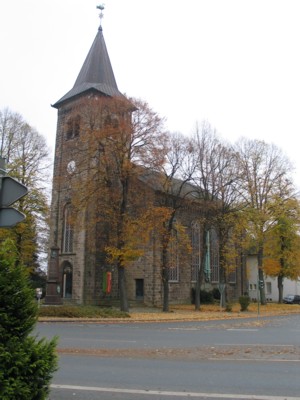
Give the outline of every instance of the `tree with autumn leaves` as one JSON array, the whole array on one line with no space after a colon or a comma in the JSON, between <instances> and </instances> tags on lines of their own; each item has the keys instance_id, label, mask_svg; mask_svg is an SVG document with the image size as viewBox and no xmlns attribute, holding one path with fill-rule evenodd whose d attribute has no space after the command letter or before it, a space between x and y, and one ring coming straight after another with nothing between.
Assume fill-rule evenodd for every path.
<instances>
[{"instance_id":1,"label":"tree with autumn leaves","mask_svg":"<svg viewBox=\"0 0 300 400\"><path fill-rule=\"evenodd\" d=\"M0 156L6 160L6 172L28 188L28 195L18 201L17 208L26 215L26 219L13 228L0 230L0 239L7 238L11 238L17 246L19 257L19 262L27 267L30 273L34 274L41 266L45 261L47 252L49 199L47 185L49 181L49 151L46 144L45 138L36 131L33 127L29 125L21 115L6 108L0 111Z\"/></svg>"},{"instance_id":2,"label":"tree with autumn leaves","mask_svg":"<svg viewBox=\"0 0 300 400\"><path fill-rule=\"evenodd\" d=\"M219 252L219 280L221 284L226 285L228 276L236 267L236 262L237 252L232 240L239 225L238 212L242 206L240 200L240 193L241 177L237 162L238 162L237 155L233 147L225 142L220 140L215 129L214 130L208 122L204 121L201 126L197 126L192 140L194 156L196 161L193 173L193 180L195 188L198 193L201 206L198 218L201 225L201 267L197 277L195 296L195 309L200 310L200 289L202 284L205 279L209 281L209 276L205 276L205 267L206 260L209 255L209 235L212 230L217 231ZM223 306L225 306L225 296L222 296Z\"/></svg>"},{"instance_id":3,"label":"tree with autumn leaves","mask_svg":"<svg viewBox=\"0 0 300 400\"><path fill-rule=\"evenodd\" d=\"M266 243L275 240L281 242L282 246L280 251L283 256L283 251L287 243L282 242L283 237L279 231L286 230L285 235L289 235L295 231L294 227L287 225L285 217L293 210L288 207L292 204L288 200L294 189L290 179L290 175L292 167L289 161L282 152L274 145L266 144L265 141L241 139L236 146L239 162L239 167L243 177L241 191L241 201L244 205L244 213L247 223L246 234L252 247L256 248L258 269L258 278L260 282L264 282L264 265L266 258ZM260 297L262 305L266 303L264 284L260 285ZM281 269L284 276L284 267L282 263ZM279 257L283 263L284 257ZM294 197L297 203L299 201Z\"/></svg>"},{"instance_id":4,"label":"tree with autumn leaves","mask_svg":"<svg viewBox=\"0 0 300 400\"><path fill-rule=\"evenodd\" d=\"M96 96L81 101L72 111L76 116L80 111L80 120L81 134L77 141L76 147L72 150L77 161L76 169L69 177L72 189L72 198L74 215L87 208L87 204L93 204L92 218L94 224L99 223L105 227L106 245L104 250L106 254L106 259L117 268L119 284L120 307L122 311L128 311L128 302L126 288L125 270L128 264L140 256L152 226L149 222L164 219L168 212L163 213L161 208L154 208L152 199L139 180L140 175L145 175L149 171L159 171L164 162L166 139L166 134L163 128L163 120L145 102L136 99L116 98L105 98Z\"/></svg>"},{"instance_id":5,"label":"tree with autumn leaves","mask_svg":"<svg viewBox=\"0 0 300 400\"><path fill-rule=\"evenodd\" d=\"M276 149L258 141L241 142L235 146L231 146L220 140L208 124L204 124L190 140L178 134L167 134L163 127L163 121L145 102L136 99L92 97L78 101L78 106L73 108L72 113L74 117L80 113L80 135L72 151L77 161L76 169L69 175L74 210L86 209L87 204L93 204L93 218L96 225L100 223L106 230L106 259L117 267L121 305L121 310L128 311L125 273L130 264L142 255L154 229L159 240L162 255L161 274L163 285L163 309L168 312L169 280L174 234L182 234L181 242L188 248L184 227L180 226L176 217L187 202L197 201L201 209L196 216L202 226L201 266L198 275L196 300L203 282L204 263L207 251L205 238L210 229L216 229L219 240L220 283L226 283L228 274L236 268L238 255L249 245L248 237L256 241L258 252L258 272L263 280L263 251L270 227L274 225L274 215L270 213L272 199L277 192L279 176L282 183L289 172L288 164L284 163ZM145 189L144 179L154 190L152 194ZM200 306L196 301L196 310Z\"/></svg>"},{"instance_id":6,"label":"tree with autumn leaves","mask_svg":"<svg viewBox=\"0 0 300 400\"><path fill-rule=\"evenodd\" d=\"M195 155L191 140L178 133L174 133L169 135L166 148L165 163L162 164L153 186L159 194L156 199L156 204L166 211L165 216L160 226L156 226L155 233L158 237L158 241L161 254L161 273L163 288L163 311L169 311L169 286L170 276L172 272L177 270L177 264L178 254L181 254L181 262L183 262L183 253L190 259L191 248L190 239L183 224L179 222L178 216L196 192L195 188L191 183L196 164Z\"/></svg>"},{"instance_id":7,"label":"tree with autumn leaves","mask_svg":"<svg viewBox=\"0 0 300 400\"><path fill-rule=\"evenodd\" d=\"M274 225L266 238L265 251L265 255L263 264L263 268L266 275L276 277L279 293L278 303L282 303L283 297L283 293L284 279L287 278L293 280L298 280L300 269L300 238L299 234L300 220L300 211L299 202L292 190L292 186L288 185L283 192L274 197L273 201Z\"/></svg>"}]
</instances>

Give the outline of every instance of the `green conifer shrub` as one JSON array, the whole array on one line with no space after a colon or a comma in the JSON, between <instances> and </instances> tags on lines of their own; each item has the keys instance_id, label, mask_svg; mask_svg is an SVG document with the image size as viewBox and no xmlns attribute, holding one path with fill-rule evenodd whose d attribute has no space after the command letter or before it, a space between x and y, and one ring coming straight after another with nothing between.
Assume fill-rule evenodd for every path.
<instances>
[{"instance_id":1,"label":"green conifer shrub","mask_svg":"<svg viewBox=\"0 0 300 400\"><path fill-rule=\"evenodd\" d=\"M47 398L51 379L57 368L56 339L47 342L44 338L40 339L30 335L35 326L37 320L38 308L34 295L34 291L31 287L25 268L18 264L16 248L10 239L0 244L0 357L0 400L43 400Z\"/></svg>"},{"instance_id":2,"label":"green conifer shrub","mask_svg":"<svg viewBox=\"0 0 300 400\"><path fill-rule=\"evenodd\" d=\"M250 303L250 297L246 295L242 296L240 296L239 299L239 303L241 307L240 311L247 311L248 309L248 307Z\"/></svg>"}]
</instances>

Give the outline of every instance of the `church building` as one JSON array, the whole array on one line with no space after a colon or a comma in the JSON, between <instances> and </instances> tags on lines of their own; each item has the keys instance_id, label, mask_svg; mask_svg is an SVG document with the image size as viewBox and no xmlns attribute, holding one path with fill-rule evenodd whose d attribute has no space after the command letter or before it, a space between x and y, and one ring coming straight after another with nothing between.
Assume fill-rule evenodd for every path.
<instances>
[{"instance_id":1,"label":"church building","mask_svg":"<svg viewBox=\"0 0 300 400\"><path fill-rule=\"evenodd\" d=\"M49 304L60 304L68 302L76 304L92 304L101 305L116 304L119 298L118 285L118 271L109 264L103 255L105 238L101 224L93 219L95 211L89 203L81 217L81 222L71 220L73 189L70 178L82 160L86 160L90 157L89 153L78 155L77 146L81 133L82 111L81 106L87 100L92 98L101 99L126 99L118 88L104 39L101 23L98 31L73 87L53 105L58 114L54 166L50 226L50 247L47 290L45 302ZM169 284L169 295L170 303L191 303L191 293L195 286L197 271L200 267L200 225L196 222L197 210L187 206L176 216L187 229L190 238L192 253L183 257L177 254L170 269ZM147 246L145 254L133 261L131 267L126 270L126 283L129 303L142 302L147 305L161 306L163 299L163 289L160 265L161 257L153 237ZM210 255L209 278L202 288L210 290L214 287L218 288L220 279L219 273L218 242L216 232L212 230L210 236ZM231 273L227 283L232 297L239 297L244 291L246 283L243 279L243 268L239 264L235 272ZM158 193L159 188L149 184L147 189ZM147 185L147 178L142 182Z\"/></svg>"}]
</instances>

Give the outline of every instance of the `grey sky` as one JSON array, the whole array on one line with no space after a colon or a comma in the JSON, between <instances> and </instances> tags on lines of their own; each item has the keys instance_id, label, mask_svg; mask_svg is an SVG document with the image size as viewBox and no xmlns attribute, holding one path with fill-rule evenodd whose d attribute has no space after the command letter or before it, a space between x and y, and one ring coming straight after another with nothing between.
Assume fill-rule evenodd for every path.
<instances>
[{"instance_id":1,"label":"grey sky","mask_svg":"<svg viewBox=\"0 0 300 400\"><path fill-rule=\"evenodd\" d=\"M179 131L187 135L192 132L197 121L208 120L224 138L233 141L242 136L262 139L274 143L282 149L296 166L296 182L300 185L299 131L300 63L299 50L300 26L299 22L300 4L298 0L145 0L106 0L103 21L103 32L119 89L123 93L146 100L154 110L167 118L167 127L172 131ZM0 108L7 106L14 111L20 112L28 122L47 138L49 145L53 150L56 128L56 110L50 106L71 89L97 32L99 22L97 6L100 2L92 0L2 0L0 16L1 78L0 95Z\"/></svg>"}]
</instances>

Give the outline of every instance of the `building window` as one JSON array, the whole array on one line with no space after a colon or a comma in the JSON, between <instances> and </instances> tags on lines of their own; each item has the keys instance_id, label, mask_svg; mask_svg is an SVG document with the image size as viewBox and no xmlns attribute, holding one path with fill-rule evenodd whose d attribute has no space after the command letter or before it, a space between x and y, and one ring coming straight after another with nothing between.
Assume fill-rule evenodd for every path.
<instances>
[{"instance_id":1,"label":"building window","mask_svg":"<svg viewBox=\"0 0 300 400\"><path fill-rule=\"evenodd\" d=\"M210 236L209 234L210 240L208 240L208 241L210 248L210 266L211 278L211 282L219 282L219 243L217 233L215 229L214 228L210 230Z\"/></svg>"},{"instance_id":2,"label":"building window","mask_svg":"<svg viewBox=\"0 0 300 400\"><path fill-rule=\"evenodd\" d=\"M105 117L104 122L104 127L106 128L110 128L117 129L119 126L119 120L116 114L109 114Z\"/></svg>"},{"instance_id":3,"label":"building window","mask_svg":"<svg viewBox=\"0 0 300 400\"><path fill-rule=\"evenodd\" d=\"M200 245L200 226L198 222L193 222L191 228L191 244L192 248L191 267L191 280L193 281L197 281L198 275L198 273L200 269L201 260Z\"/></svg>"},{"instance_id":4,"label":"building window","mask_svg":"<svg viewBox=\"0 0 300 400\"><path fill-rule=\"evenodd\" d=\"M79 136L80 130L80 117L79 115L75 116L77 117L71 118L67 121L66 136L67 140L69 140Z\"/></svg>"},{"instance_id":5,"label":"building window","mask_svg":"<svg viewBox=\"0 0 300 400\"><path fill-rule=\"evenodd\" d=\"M272 294L272 283L270 282L266 282L266 294L268 295Z\"/></svg>"},{"instance_id":6,"label":"building window","mask_svg":"<svg viewBox=\"0 0 300 400\"><path fill-rule=\"evenodd\" d=\"M71 206L67 205L64 210L63 229L63 244L62 248L64 253L72 253L73 251L73 236L74 234L73 229L73 225L71 219Z\"/></svg>"},{"instance_id":7,"label":"building window","mask_svg":"<svg viewBox=\"0 0 300 400\"><path fill-rule=\"evenodd\" d=\"M178 251L178 242L177 233L175 229L172 230L171 239L169 245L169 254L168 252L169 258L168 272L169 278L169 282L178 282L179 280L179 272Z\"/></svg>"},{"instance_id":8,"label":"building window","mask_svg":"<svg viewBox=\"0 0 300 400\"><path fill-rule=\"evenodd\" d=\"M144 279L136 279L136 299L139 300L143 300L144 296Z\"/></svg>"}]
</instances>

